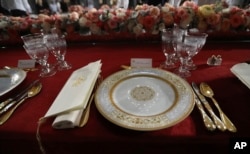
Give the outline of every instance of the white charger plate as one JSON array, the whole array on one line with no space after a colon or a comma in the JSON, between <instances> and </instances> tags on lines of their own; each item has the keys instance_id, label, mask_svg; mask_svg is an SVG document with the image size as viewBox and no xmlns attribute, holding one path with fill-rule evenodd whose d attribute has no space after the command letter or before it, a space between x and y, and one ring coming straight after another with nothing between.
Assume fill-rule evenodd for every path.
<instances>
[{"instance_id":1,"label":"white charger plate","mask_svg":"<svg viewBox=\"0 0 250 154\"><path fill-rule=\"evenodd\" d=\"M95 103L98 110L107 120L117 125L128 129L146 131L163 129L174 125L185 119L191 112L194 106L194 95L191 86L184 80L178 76L170 72L158 69L144 68L139 68L137 69L123 70L113 74L106 78L98 88L95 97Z\"/></svg>"},{"instance_id":2,"label":"white charger plate","mask_svg":"<svg viewBox=\"0 0 250 154\"><path fill-rule=\"evenodd\" d=\"M26 78L27 74L24 70L16 68L12 68L10 69L0 69L0 96L4 95L5 94L10 91L16 87Z\"/></svg>"}]
</instances>

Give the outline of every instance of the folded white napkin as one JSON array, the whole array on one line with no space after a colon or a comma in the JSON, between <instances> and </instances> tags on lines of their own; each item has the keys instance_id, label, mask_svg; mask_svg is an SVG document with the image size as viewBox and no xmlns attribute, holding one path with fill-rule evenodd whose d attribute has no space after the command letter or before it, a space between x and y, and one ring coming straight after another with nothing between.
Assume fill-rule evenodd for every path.
<instances>
[{"instance_id":1,"label":"folded white napkin","mask_svg":"<svg viewBox=\"0 0 250 154\"><path fill-rule=\"evenodd\" d=\"M81 108L80 110L76 110L60 115L57 116L54 121L52 125L52 127L56 129L60 129L73 128L77 126L80 126L80 121L82 114L83 110Z\"/></svg>"},{"instance_id":2,"label":"folded white napkin","mask_svg":"<svg viewBox=\"0 0 250 154\"><path fill-rule=\"evenodd\" d=\"M46 118L56 116L56 117L52 125L53 128L59 129L72 128L77 126L80 127L82 126L80 122L82 115L83 111L85 108L89 100L94 87L96 81L101 71L101 62L100 60L95 62L90 63L86 66L79 69L73 72L58 95L49 109L43 118Z\"/></svg>"},{"instance_id":3,"label":"folded white napkin","mask_svg":"<svg viewBox=\"0 0 250 154\"><path fill-rule=\"evenodd\" d=\"M250 88L250 65L246 63L239 63L237 64L236 64L230 69L233 74L240 80L249 88Z\"/></svg>"}]
</instances>

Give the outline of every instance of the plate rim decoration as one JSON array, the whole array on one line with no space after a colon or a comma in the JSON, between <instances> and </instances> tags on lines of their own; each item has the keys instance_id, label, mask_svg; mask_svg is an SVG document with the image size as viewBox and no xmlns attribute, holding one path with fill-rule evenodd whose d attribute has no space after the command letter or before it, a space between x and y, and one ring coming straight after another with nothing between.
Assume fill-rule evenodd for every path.
<instances>
[{"instance_id":1,"label":"plate rim decoration","mask_svg":"<svg viewBox=\"0 0 250 154\"><path fill-rule=\"evenodd\" d=\"M114 73L110 75L106 78L103 81L98 87L95 93L95 105L100 114L106 119L112 123L121 127L128 129L142 131L149 131L158 130L170 127L182 121L189 116L193 109L195 104L195 97L192 88L188 82L175 74L171 72L160 69L154 68L134 68L127 70L122 70ZM165 111L152 115L138 115L129 113L122 109L118 107L113 101L112 92L114 91L114 87L125 79L129 78L138 77L138 76L147 77L153 77L156 81L157 79L165 81L169 83L169 87L172 87L176 98L174 98L176 104L170 106L171 109L166 108Z\"/></svg>"},{"instance_id":2,"label":"plate rim decoration","mask_svg":"<svg viewBox=\"0 0 250 154\"><path fill-rule=\"evenodd\" d=\"M2 91L0 91L0 96L2 96L7 93L14 89L15 88L22 83L27 76L27 72L22 69L18 68L12 68L8 69L0 69L0 71L3 71L7 74L5 75L9 75L8 79L9 78L11 78L16 74L18 74L20 78L19 79L14 82L16 83L11 84L8 88Z\"/></svg>"}]
</instances>

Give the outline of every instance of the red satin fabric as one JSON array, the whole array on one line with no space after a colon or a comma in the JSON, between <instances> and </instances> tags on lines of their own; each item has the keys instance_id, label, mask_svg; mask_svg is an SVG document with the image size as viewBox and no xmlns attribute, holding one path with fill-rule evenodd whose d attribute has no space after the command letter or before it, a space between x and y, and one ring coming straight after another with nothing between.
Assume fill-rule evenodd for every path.
<instances>
[{"instance_id":1,"label":"red satin fabric","mask_svg":"<svg viewBox=\"0 0 250 154\"><path fill-rule=\"evenodd\" d=\"M138 154L143 153L162 153L166 154L167 152L176 153L228 153L230 149L229 143L231 138L238 137L250 137L250 127L249 123L250 119L250 90L243 84L230 72L230 68L236 63L243 62L250 59L250 53L249 42L208 42L200 53L194 58L194 62L198 65L198 69L192 72L192 76L186 80L191 83L193 81L197 83L206 82L212 87L215 93L215 97L219 103L222 109L234 123L238 129L238 133L222 132L218 130L211 132L207 131L204 126L201 117L197 108L195 107L191 114L184 120L175 126L161 130L144 132L129 130L122 128L111 123L100 114L93 103L91 107L90 118L86 126L82 128L77 128L65 130L54 130L51 126L53 119L49 119L41 126L40 131L41 138L45 148L48 153L58 153L62 154L75 153L134 153ZM69 45L66 60L73 65L73 69L59 72L52 77L43 78L41 81L43 85L42 91L38 96L29 99L21 106L16 111L13 115L4 125L0 126L0 153L40 153L36 138L36 132L39 118L43 117L61 89L69 77L73 70L80 68L91 62L101 59L103 65L101 74L104 78L117 71L121 70L121 65L130 65L130 58L152 58L154 67L158 67L161 62L165 59L161 49L160 43L137 42L131 43L110 43L86 44L82 43ZM14 47L8 47L0 50L0 68L6 65L11 66L16 66L19 59L30 59L21 46ZM12 91L1 97L0 102L20 91L26 85L37 78L39 71L29 72L25 81ZM223 59L222 66L210 66L206 65L207 58L213 55L221 55ZM50 62L55 62L54 58L50 55Z\"/></svg>"}]
</instances>

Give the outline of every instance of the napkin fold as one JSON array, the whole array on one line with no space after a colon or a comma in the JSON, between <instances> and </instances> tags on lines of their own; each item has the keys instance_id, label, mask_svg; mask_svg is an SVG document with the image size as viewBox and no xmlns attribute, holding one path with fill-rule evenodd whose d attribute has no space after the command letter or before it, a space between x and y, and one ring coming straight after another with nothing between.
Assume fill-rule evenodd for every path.
<instances>
[{"instance_id":1,"label":"napkin fold","mask_svg":"<svg viewBox=\"0 0 250 154\"><path fill-rule=\"evenodd\" d=\"M246 63L238 63L231 67L231 72L249 88L250 88L250 65Z\"/></svg>"},{"instance_id":2,"label":"napkin fold","mask_svg":"<svg viewBox=\"0 0 250 154\"><path fill-rule=\"evenodd\" d=\"M57 116L54 121L52 125L53 128L58 129L74 128L75 127L80 126L80 121L82 114L83 110L81 109L79 110L72 111L61 115L59 115Z\"/></svg>"},{"instance_id":3,"label":"napkin fold","mask_svg":"<svg viewBox=\"0 0 250 154\"><path fill-rule=\"evenodd\" d=\"M101 62L100 60L95 62L90 63L86 66L74 71L69 78L49 109L43 118L56 117L52 125L53 128L57 129L61 129L78 127L82 127L84 125L81 125L82 114L84 110L87 105L98 77L101 71Z\"/></svg>"}]
</instances>

